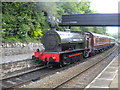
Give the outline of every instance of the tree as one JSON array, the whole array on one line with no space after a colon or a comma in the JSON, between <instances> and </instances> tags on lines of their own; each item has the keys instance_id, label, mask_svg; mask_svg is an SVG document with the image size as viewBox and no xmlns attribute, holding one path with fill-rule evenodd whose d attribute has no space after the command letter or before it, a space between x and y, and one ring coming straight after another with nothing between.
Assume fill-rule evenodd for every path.
<instances>
[{"instance_id":1,"label":"tree","mask_svg":"<svg viewBox=\"0 0 120 90\"><path fill-rule=\"evenodd\" d=\"M40 39L44 33L45 32L49 29L50 29L50 22L47 21L48 17L52 17L51 18L52 25L56 27L56 29L60 30L64 30L67 28L65 27L60 27L59 24L58 20L61 21L61 16L67 14L79 14L88 13L92 13L95 11L90 10L90 2L85 0L81 0L80 2L43 2L38 3L34 2L2 2L2 31L0 34L2 34L3 38L1 39L4 41L10 42L23 41L32 41ZM72 27L72 30L75 31L89 31L104 34L106 33L106 28L102 27Z\"/></svg>"},{"instance_id":2,"label":"tree","mask_svg":"<svg viewBox=\"0 0 120 90\"><path fill-rule=\"evenodd\" d=\"M42 12L43 11L37 11L37 3L27 2L3 2L2 5L2 17L3 15L2 22L2 30L3 40L6 41L25 41L29 40L26 38L34 38L32 33L37 29L42 29L42 32L48 29L49 27L48 23L45 20L45 18ZM41 38L40 36L39 38Z\"/></svg>"}]
</instances>

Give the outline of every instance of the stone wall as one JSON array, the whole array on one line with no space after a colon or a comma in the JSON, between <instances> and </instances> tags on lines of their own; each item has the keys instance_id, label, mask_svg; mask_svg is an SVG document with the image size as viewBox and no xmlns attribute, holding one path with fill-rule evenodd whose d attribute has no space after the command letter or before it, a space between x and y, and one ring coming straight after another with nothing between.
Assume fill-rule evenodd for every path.
<instances>
[{"instance_id":1,"label":"stone wall","mask_svg":"<svg viewBox=\"0 0 120 90\"><path fill-rule=\"evenodd\" d=\"M40 51L44 50L44 49L43 45L39 42L33 43L29 42L31 43L23 43L19 42L17 43L0 43L0 52L2 56L0 56L0 60L1 59L5 56L5 57L9 56L13 56L31 53L35 52L37 48L38 49L39 47ZM0 64L0 73L2 73L1 75L2 77L5 76L9 73L11 73L15 71L20 70L27 68L34 67L40 65L40 62L39 64L37 60L37 62L34 60L28 59L30 60L22 60L18 61L20 60L14 62L10 61L12 62ZM20 57L15 57L18 58Z\"/></svg>"},{"instance_id":2,"label":"stone wall","mask_svg":"<svg viewBox=\"0 0 120 90\"><path fill-rule=\"evenodd\" d=\"M0 69L1 76L0 79L5 77L10 75L9 74L9 73L13 73L15 71L21 70L27 68L39 66L42 65L38 62L40 61L32 60L23 60L21 61L13 62L7 63L0 65L1 68Z\"/></svg>"},{"instance_id":3,"label":"stone wall","mask_svg":"<svg viewBox=\"0 0 120 90\"><path fill-rule=\"evenodd\" d=\"M17 43L1 43L0 48L1 48L0 51L2 55L2 56L6 56L15 55L28 53L36 51L36 49L40 48L38 49L43 50L44 50L43 46L40 42L38 43L39 42L35 43L30 43L32 42L28 43L23 43L19 42Z\"/></svg>"}]
</instances>

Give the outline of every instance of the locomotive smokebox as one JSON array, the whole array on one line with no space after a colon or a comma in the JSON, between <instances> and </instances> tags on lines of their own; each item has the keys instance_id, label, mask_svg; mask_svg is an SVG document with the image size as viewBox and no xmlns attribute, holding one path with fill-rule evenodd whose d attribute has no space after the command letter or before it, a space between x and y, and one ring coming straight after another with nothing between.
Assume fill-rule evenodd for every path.
<instances>
[{"instance_id":1,"label":"locomotive smokebox","mask_svg":"<svg viewBox=\"0 0 120 90\"><path fill-rule=\"evenodd\" d=\"M58 46L60 42L60 38L56 31L50 30L45 34L44 35L42 39L42 42L45 48L45 51L57 51Z\"/></svg>"}]
</instances>

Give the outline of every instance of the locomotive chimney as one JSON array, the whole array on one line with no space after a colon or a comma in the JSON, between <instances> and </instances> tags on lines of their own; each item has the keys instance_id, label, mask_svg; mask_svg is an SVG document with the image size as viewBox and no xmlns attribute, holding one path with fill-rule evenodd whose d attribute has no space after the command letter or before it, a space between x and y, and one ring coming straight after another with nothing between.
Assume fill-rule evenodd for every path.
<instances>
[{"instance_id":1,"label":"locomotive chimney","mask_svg":"<svg viewBox=\"0 0 120 90\"><path fill-rule=\"evenodd\" d=\"M44 16L46 16L46 21L48 22L51 29L52 30L56 31L54 30L56 30L55 25L55 17L48 14L47 12L43 11L44 12Z\"/></svg>"},{"instance_id":2,"label":"locomotive chimney","mask_svg":"<svg viewBox=\"0 0 120 90\"><path fill-rule=\"evenodd\" d=\"M46 23L47 21L49 25L51 29L52 30L56 30L55 27L55 22L57 22L57 17L56 19L57 14L57 10L56 3L54 2L40 2L38 3L40 10L42 10L43 13L46 19Z\"/></svg>"},{"instance_id":3,"label":"locomotive chimney","mask_svg":"<svg viewBox=\"0 0 120 90\"><path fill-rule=\"evenodd\" d=\"M55 30L54 31L56 30L55 25L55 19L57 19L53 16L51 16L49 21L51 30Z\"/></svg>"}]
</instances>

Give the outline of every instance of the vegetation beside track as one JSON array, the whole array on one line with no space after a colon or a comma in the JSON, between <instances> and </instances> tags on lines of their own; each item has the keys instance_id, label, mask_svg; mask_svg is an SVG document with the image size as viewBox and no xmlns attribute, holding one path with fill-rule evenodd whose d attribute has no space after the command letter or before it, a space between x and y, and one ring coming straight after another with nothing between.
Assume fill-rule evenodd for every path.
<instances>
[{"instance_id":1,"label":"vegetation beside track","mask_svg":"<svg viewBox=\"0 0 120 90\"><path fill-rule=\"evenodd\" d=\"M64 27L60 27L58 24L60 20L62 15L67 14L77 14L90 13L94 13L95 11L90 10L90 2L85 0L81 0L80 2L46 2L42 2L36 3L38 2L2 2L2 30L0 33L2 35L2 39L1 37L0 41L5 42L30 42L39 41L45 32L50 29L50 24L47 20L46 14L47 16L47 14L52 18L51 20L55 19L53 22L56 28L56 29L63 30L66 28ZM102 34L106 34L106 28L104 27L73 27L72 30L75 31L89 31Z\"/></svg>"}]
</instances>

